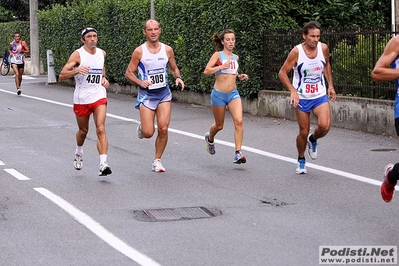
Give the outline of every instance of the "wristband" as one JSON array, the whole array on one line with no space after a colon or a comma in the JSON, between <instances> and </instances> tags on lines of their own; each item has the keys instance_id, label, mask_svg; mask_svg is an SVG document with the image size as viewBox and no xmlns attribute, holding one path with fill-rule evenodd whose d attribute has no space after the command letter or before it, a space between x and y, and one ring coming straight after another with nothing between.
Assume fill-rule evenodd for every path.
<instances>
[{"instance_id":1,"label":"wristband","mask_svg":"<svg viewBox=\"0 0 399 266\"><path fill-rule=\"evenodd\" d=\"M180 76L176 76L175 79L179 79L178 78L182 80L182 77Z\"/></svg>"}]
</instances>

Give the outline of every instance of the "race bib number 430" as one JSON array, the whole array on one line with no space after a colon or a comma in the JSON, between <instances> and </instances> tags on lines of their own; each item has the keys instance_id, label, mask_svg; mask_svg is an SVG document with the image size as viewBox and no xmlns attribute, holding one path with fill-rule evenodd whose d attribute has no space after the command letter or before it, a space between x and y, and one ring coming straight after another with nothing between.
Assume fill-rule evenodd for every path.
<instances>
[{"instance_id":1,"label":"race bib number 430","mask_svg":"<svg viewBox=\"0 0 399 266\"><path fill-rule=\"evenodd\" d=\"M102 73L102 69L91 69L90 68L89 73L86 78L86 82L90 84L99 84L101 79Z\"/></svg>"},{"instance_id":2,"label":"race bib number 430","mask_svg":"<svg viewBox=\"0 0 399 266\"><path fill-rule=\"evenodd\" d=\"M148 87L149 90L156 89L164 87L166 87L166 75L165 70L164 68L160 68L158 69L154 69L148 70L147 74L149 81L153 84Z\"/></svg>"}]
</instances>

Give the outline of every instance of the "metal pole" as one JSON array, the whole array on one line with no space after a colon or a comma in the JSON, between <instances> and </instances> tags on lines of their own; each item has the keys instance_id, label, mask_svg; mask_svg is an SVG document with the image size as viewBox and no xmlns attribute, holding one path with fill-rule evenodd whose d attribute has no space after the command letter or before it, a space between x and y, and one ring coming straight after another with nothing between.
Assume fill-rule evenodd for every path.
<instances>
[{"instance_id":1,"label":"metal pole","mask_svg":"<svg viewBox=\"0 0 399 266\"><path fill-rule=\"evenodd\" d=\"M154 4L155 0L151 0L151 8L150 6L151 12L151 19L155 19L155 5Z\"/></svg>"},{"instance_id":2,"label":"metal pole","mask_svg":"<svg viewBox=\"0 0 399 266\"><path fill-rule=\"evenodd\" d=\"M395 1L392 0L393 4L392 8L393 10L393 24L394 24L393 28L396 33L398 31L397 26L397 25L399 21L399 0L395 0Z\"/></svg>"},{"instance_id":3,"label":"metal pole","mask_svg":"<svg viewBox=\"0 0 399 266\"><path fill-rule=\"evenodd\" d=\"M38 9L38 0L29 0L30 14L30 47L31 69L31 75L40 75L40 57L39 48L38 27L38 22L37 13L36 13Z\"/></svg>"}]
</instances>

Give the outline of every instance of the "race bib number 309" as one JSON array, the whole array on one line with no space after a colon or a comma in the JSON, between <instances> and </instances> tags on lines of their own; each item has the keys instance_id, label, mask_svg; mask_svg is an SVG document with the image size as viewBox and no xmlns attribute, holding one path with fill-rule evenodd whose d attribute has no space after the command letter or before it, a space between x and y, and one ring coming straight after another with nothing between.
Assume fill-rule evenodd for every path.
<instances>
[{"instance_id":1,"label":"race bib number 309","mask_svg":"<svg viewBox=\"0 0 399 266\"><path fill-rule=\"evenodd\" d=\"M148 87L149 90L156 89L164 87L166 87L166 76L165 69L163 68L157 68L159 69L154 69L148 70L147 74L149 81L153 84Z\"/></svg>"}]
</instances>

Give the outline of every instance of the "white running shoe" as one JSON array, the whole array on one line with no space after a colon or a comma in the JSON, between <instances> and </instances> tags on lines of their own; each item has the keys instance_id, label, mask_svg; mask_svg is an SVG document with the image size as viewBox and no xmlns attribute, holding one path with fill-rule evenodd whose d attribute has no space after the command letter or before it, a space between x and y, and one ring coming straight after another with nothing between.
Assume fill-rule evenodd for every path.
<instances>
[{"instance_id":1,"label":"white running shoe","mask_svg":"<svg viewBox=\"0 0 399 266\"><path fill-rule=\"evenodd\" d=\"M156 159L152 164L152 171L159 172L165 172L165 169L162 164L160 159Z\"/></svg>"},{"instance_id":2,"label":"white running shoe","mask_svg":"<svg viewBox=\"0 0 399 266\"><path fill-rule=\"evenodd\" d=\"M310 141L309 138L311 134L309 134L307 138L308 152L309 157L314 160L317 159L317 141L313 142Z\"/></svg>"},{"instance_id":3,"label":"white running shoe","mask_svg":"<svg viewBox=\"0 0 399 266\"><path fill-rule=\"evenodd\" d=\"M296 169L296 174L306 174L307 172L306 165L305 167L306 162L305 159L299 159L298 162L298 167Z\"/></svg>"},{"instance_id":4,"label":"white running shoe","mask_svg":"<svg viewBox=\"0 0 399 266\"><path fill-rule=\"evenodd\" d=\"M22 91L22 90L18 88L17 91L17 95L21 95Z\"/></svg>"},{"instance_id":5,"label":"white running shoe","mask_svg":"<svg viewBox=\"0 0 399 266\"><path fill-rule=\"evenodd\" d=\"M102 176L108 176L106 175L112 174L112 173L111 169L107 163L108 162L105 162L101 164L99 170L99 174L97 175Z\"/></svg>"},{"instance_id":6,"label":"white running shoe","mask_svg":"<svg viewBox=\"0 0 399 266\"><path fill-rule=\"evenodd\" d=\"M205 145L207 151L212 155L216 154L215 153L215 145L214 143L210 143L209 141L209 137L210 133L208 132L207 132L204 137L205 137L206 144Z\"/></svg>"},{"instance_id":7,"label":"white running shoe","mask_svg":"<svg viewBox=\"0 0 399 266\"><path fill-rule=\"evenodd\" d=\"M143 136L141 132L141 125L140 123L137 127L136 132L139 139L143 139Z\"/></svg>"},{"instance_id":8,"label":"white running shoe","mask_svg":"<svg viewBox=\"0 0 399 266\"><path fill-rule=\"evenodd\" d=\"M83 166L83 161L82 156L84 155L76 154L75 153L75 157L73 163L75 169L77 170L81 170Z\"/></svg>"}]
</instances>

